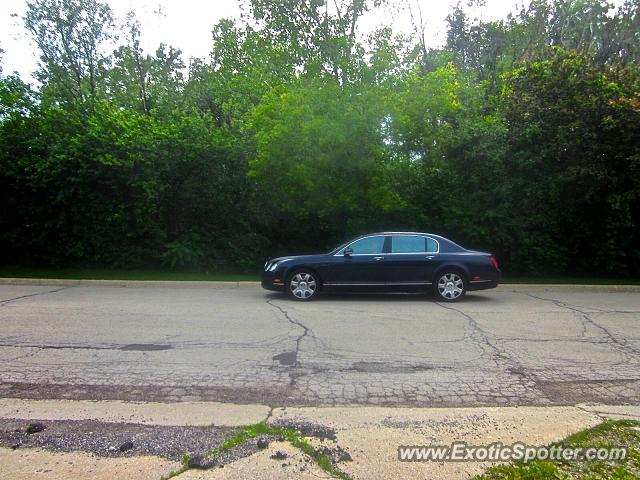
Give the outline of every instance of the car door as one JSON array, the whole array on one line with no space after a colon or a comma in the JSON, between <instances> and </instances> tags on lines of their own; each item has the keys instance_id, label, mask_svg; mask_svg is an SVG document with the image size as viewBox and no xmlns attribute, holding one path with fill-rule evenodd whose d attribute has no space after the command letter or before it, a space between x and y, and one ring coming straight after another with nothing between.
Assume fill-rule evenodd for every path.
<instances>
[{"instance_id":1,"label":"car door","mask_svg":"<svg viewBox=\"0 0 640 480\"><path fill-rule=\"evenodd\" d=\"M334 255L333 261L329 267L329 271L323 283L328 286L358 286L381 285L385 283L382 274L382 267L385 257L385 249L389 241L387 236L381 235L374 235L361 238L344 247ZM346 256L344 252L349 248L352 253Z\"/></svg>"},{"instance_id":2,"label":"car door","mask_svg":"<svg viewBox=\"0 0 640 480\"><path fill-rule=\"evenodd\" d=\"M434 271L438 261L438 253L439 247L437 241L427 236L403 234L404 235L391 235L390 250L384 261L383 278L388 285L425 285L431 282Z\"/></svg>"}]
</instances>

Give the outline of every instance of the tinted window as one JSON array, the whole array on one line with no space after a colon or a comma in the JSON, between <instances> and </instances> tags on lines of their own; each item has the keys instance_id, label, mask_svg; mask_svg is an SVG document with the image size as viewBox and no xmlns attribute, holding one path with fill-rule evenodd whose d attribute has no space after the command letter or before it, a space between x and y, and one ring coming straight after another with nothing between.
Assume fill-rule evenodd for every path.
<instances>
[{"instance_id":1,"label":"tinted window","mask_svg":"<svg viewBox=\"0 0 640 480\"><path fill-rule=\"evenodd\" d=\"M425 252L426 242L425 237L415 236L392 236L392 246L391 253L418 253Z\"/></svg>"},{"instance_id":2,"label":"tinted window","mask_svg":"<svg viewBox=\"0 0 640 480\"><path fill-rule=\"evenodd\" d=\"M353 243L348 247L353 250L353 254L379 254L383 253L384 243L385 237L381 236L377 236L371 237L364 238Z\"/></svg>"},{"instance_id":3,"label":"tinted window","mask_svg":"<svg viewBox=\"0 0 640 480\"><path fill-rule=\"evenodd\" d=\"M438 252L438 244L435 240L431 238L426 238L427 244L427 252L432 253L434 253Z\"/></svg>"}]
</instances>

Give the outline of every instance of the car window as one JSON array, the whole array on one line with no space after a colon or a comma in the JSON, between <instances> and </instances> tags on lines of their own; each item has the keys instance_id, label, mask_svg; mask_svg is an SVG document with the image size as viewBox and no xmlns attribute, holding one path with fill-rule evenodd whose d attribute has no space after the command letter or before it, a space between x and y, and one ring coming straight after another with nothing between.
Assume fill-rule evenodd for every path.
<instances>
[{"instance_id":1,"label":"car window","mask_svg":"<svg viewBox=\"0 0 640 480\"><path fill-rule=\"evenodd\" d=\"M392 236L392 242L391 253L421 253L426 251L426 237L418 236L397 235L399 236Z\"/></svg>"},{"instance_id":2,"label":"car window","mask_svg":"<svg viewBox=\"0 0 640 480\"><path fill-rule=\"evenodd\" d=\"M358 240L350 245L349 248L351 248L354 254L379 254L383 253L385 236L375 236L373 237L369 237Z\"/></svg>"},{"instance_id":3,"label":"car window","mask_svg":"<svg viewBox=\"0 0 640 480\"><path fill-rule=\"evenodd\" d=\"M439 249L439 247L437 241L431 238L427 237L426 241L427 243L427 252L430 253L437 253Z\"/></svg>"}]
</instances>

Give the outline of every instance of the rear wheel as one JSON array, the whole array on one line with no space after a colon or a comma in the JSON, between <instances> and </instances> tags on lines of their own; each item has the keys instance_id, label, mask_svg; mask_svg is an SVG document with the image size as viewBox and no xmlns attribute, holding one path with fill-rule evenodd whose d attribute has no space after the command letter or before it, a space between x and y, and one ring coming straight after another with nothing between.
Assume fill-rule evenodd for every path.
<instances>
[{"instance_id":1,"label":"rear wheel","mask_svg":"<svg viewBox=\"0 0 640 480\"><path fill-rule=\"evenodd\" d=\"M310 300L316 296L318 290L319 282L314 273L308 270L298 270L289 277L287 284L287 292L293 299L301 301L306 301Z\"/></svg>"},{"instance_id":2,"label":"rear wheel","mask_svg":"<svg viewBox=\"0 0 640 480\"><path fill-rule=\"evenodd\" d=\"M462 298L466 292L466 282L463 276L459 272L450 270L440 273L434 286L434 290L437 298L442 301L449 302L453 302Z\"/></svg>"}]
</instances>

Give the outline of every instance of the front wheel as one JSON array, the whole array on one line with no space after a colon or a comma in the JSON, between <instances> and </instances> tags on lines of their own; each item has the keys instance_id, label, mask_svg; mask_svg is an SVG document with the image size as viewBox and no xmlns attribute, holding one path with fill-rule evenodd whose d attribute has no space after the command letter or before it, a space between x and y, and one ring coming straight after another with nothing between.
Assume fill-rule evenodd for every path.
<instances>
[{"instance_id":1,"label":"front wheel","mask_svg":"<svg viewBox=\"0 0 640 480\"><path fill-rule=\"evenodd\" d=\"M305 301L310 300L316 296L318 288L318 280L315 274L308 270L300 270L293 273L290 277L287 283L287 291L290 296L296 300Z\"/></svg>"},{"instance_id":2,"label":"front wheel","mask_svg":"<svg viewBox=\"0 0 640 480\"><path fill-rule=\"evenodd\" d=\"M434 286L434 290L437 298L442 301L449 302L453 302L462 298L466 292L466 283L461 274L455 271L445 271L439 275L438 279Z\"/></svg>"}]
</instances>

